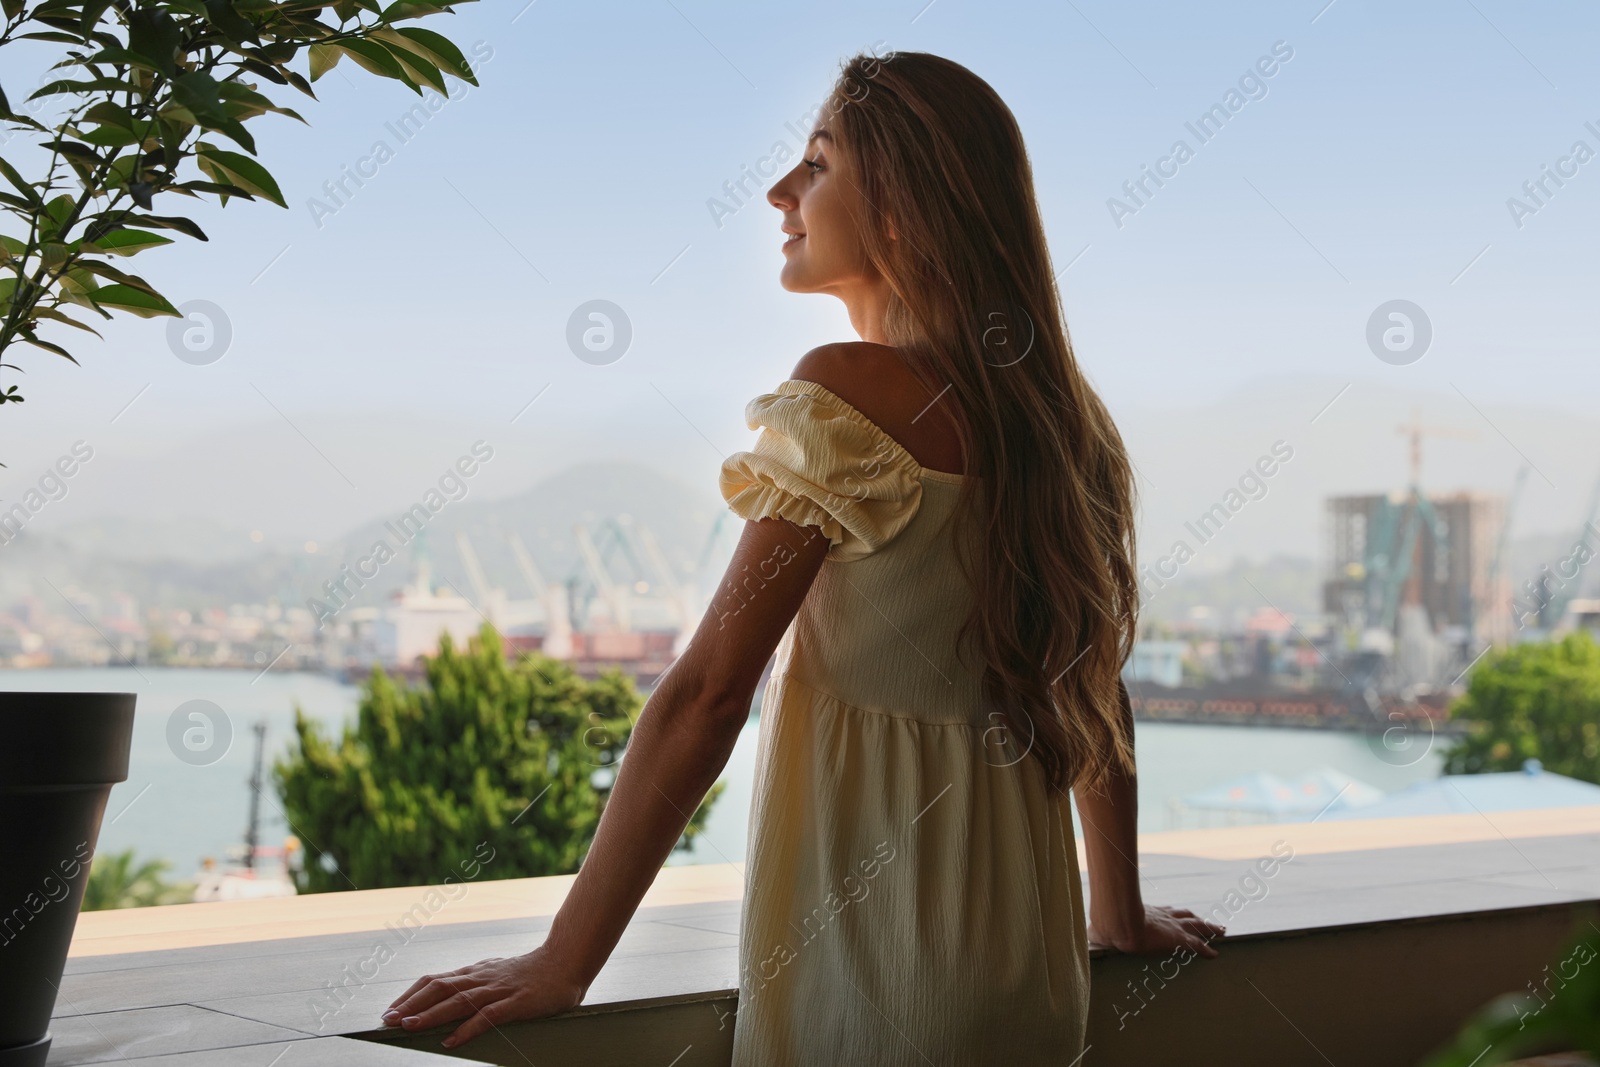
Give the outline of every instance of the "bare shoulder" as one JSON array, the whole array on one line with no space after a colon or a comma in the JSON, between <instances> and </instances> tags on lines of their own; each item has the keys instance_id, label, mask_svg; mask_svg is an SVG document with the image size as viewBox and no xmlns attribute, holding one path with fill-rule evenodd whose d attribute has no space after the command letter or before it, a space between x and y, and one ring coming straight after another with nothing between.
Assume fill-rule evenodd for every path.
<instances>
[{"instance_id":1,"label":"bare shoulder","mask_svg":"<svg viewBox=\"0 0 1600 1067\"><path fill-rule=\"evenodd\" d=\"M895 348L861 341L825 344L809 351L797 362L791 378L820 385L861 413L899 443L923 466L940 471L962 474L964 465L950 410L950 396L931 392L912 372Z\"/></svg>"},{"instance_id":2,"label":"bare shoulder","mask_svg":"<svg viewBox=\"0 0 1600 1067\"><path fill-rule=\"evenodd\" d=\"M912 416L931 399L893 347L866 342L841 342L822 345L807 352L796 365L792 377L821 385L889 432L901 421L898 417L909 404L922 400L911 412Z\"/></svg>"}]
</instances>

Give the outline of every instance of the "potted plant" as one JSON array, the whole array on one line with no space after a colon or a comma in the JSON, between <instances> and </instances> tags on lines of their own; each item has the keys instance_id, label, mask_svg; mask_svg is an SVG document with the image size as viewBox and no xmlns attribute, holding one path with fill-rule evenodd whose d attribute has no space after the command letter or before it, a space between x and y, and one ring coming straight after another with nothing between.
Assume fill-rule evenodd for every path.
<instances>
[{"instance_id":1,"label":"potted plant","mask_svg":"<svg viewBox=\"0 0 1600 1067\"><path fill-rule=\"evenodd\" d=\"M0 71L18 70L26 50L59 53L41 86L24 97L0 76L0 376L22 372L15 355L26 345L72 360L68 339L118 311L142 317L182 316L151 284L116 264L183 238L208 239L194 220L165 210L175 197L263 200L287 207L276 180L258 160L248 123L269 112L305 121L262 89L265 82L315 98L311 85L345 56L372 74L447 95L446 74L476 86L475 74L458 47L436 32L405 24L452 7L413 0L68 0L0 0ZM0 1054L0 1067L43 1063L49 1044L46 1030L110 785L125 778L135 697L125 694L0 694ZM23 401L18 385L0 381L0 406ZM7 510L30 507L26 496ZM305 54L305 74L292 67Z\"/></svg>"},{"instance_id":2,"label":"potted plant","mask_svg":"<svg viewBox=\"0 0 1600 1067\"><path fill-rule=\"evenodd\" d=\"M48 1026L85 887L101 821L112 786L126 779L135 701L133 694L79 693L17 693L0 695L0 817L0 1003L0 1067L42 1067L49 1049Z\"/></svg>"}]
</instances>

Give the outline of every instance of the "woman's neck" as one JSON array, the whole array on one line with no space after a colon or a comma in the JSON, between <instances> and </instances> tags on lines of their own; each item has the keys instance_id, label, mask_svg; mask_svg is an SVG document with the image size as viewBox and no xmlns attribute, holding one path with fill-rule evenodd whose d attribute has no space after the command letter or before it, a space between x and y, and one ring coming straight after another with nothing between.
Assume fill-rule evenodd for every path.
<instances>
[{"instance_id":1,"label":"woman's neck","mask_svg":"<svg viewBox=\"0 0 1600 1067\"><path fill-rule=\"evenodd\" d=\"M874 280L865 282L837 294L845 304L853 328L862 341L885 345L890 345L885 328L885 317L891 292L887 281L880 276Z\"/></svg>"}]
</instances>

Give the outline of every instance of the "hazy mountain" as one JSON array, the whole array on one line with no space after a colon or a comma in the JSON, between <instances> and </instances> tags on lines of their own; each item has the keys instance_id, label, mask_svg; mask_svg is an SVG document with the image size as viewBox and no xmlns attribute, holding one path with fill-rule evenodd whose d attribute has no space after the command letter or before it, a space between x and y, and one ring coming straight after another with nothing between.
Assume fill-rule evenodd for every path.
<instances>
[{"instance_id":1,"label":"hazy mountain","mask_svg":"<svg viewBox=\"0 0 1600 1067\"><path fill-rule=\"evenodd\" d=\"M120 591L141 605L192 607L265 602L302 603L383 538L400 553L364 591L362 601L373 604L414 577L418 541L404 544L392 527L405 509L399 508L359 525L330 544L253 542L250 532L207 522L118 517L82 520L37 532L31 526L14 543L0 547L0 604L12 604L26 592L61 606L52 585L63 592L81 588L100 598ZM734 522L725 522L715 543L710 538L724 509L719 500L640 464L600 463L575 466L512 497L489 501L466 496L453 502L441 492L442 507L422 527L435 576L473 595L454 537L465 530L491 584L507 588L514 599L529 596L508 546L507 535L517 532L548 581L563 581L580 562L573 528L581 522L596 532L606 519L647 526L679 580L692 577L709 551L714 565L723 563L731 545ZM633 579L631 567L618 556L617 579ZM654 580L647 560L640 560L644 580Z\"/></svg>"},{"instance_id":2,"label":"hazy mountain","mask_svg":"<svg viewBox=\"0 0 1600 1067\"><path fill-rule=\"evenodd\" d=\"M455 537L465 532L491 586L505 587L514 599L531 596L509 546L509 535L518 534L546 581L560 582L582 565L574 530L581 523L603 550L610 544L601 529L607 521L648 528L678 581L694 576L709 553L713 563L722 564L732 543L736 522L731 515L718 528L718 517L728 512L720 499L641 464L590 463L572 467L513 497L487 501L467 498L445 504L424 526L427 549L435 574L473 596ZM378 539L398 548L410 529L400 522L409 509L399 508L350 530L330 552L335 559L354 559L367 553ZM630 560L616 554L615 578L655 581L649 559ZM415 561L416 541L407 544L408 564Z\"/></svg>"},{"instance_id":3,"label":"hazy mountain","mask_svg":"<svg viewBox=\"0 0 1600 1067\"><path fill-rule=\"evenodd\" d=\"M518 532L548 580L562 581L578 563L573 524L627 516L650 527L674 571L685 577L705 560L714 571L727 559L736 522L724 519L720 546L706 550L714 523L727 511L716 495L716 469L722 450L749 446L736 413L711 421L704 399L674 388L671 407L655 391L620 395L604 422L579 405L546 407L498 431L406 413L343 418L327 413L231 428L158 451L104 447L76 478L70 496L34 518L23 537L0 549L0 607L25 591L55 597L39 577L105 594L121 590L143 604L219 604L266 600L302 603L427 493L475 441L492 437L495 455L429 523L427 541L437 575L471 592L454 543L456 531L467 531L490 580L518 598L528 595L505 541ZM1114 413L1140 472L1141 560L1153 563L1183 539L1195 554L1150 606L1151 617L1179 617L1194 605L1251 613L1260 599L1239 574L1296 614L1316 610L1323 565L1325 499L1329 494L1400 491L1409 483L1409 441L1397 428L1419 410L1423 423L1449 434L1423 438L1422 484L1432 493L1463 489L1508 493L1522 464L1530 466L1512 521L1508 572L1517 581L1565 555L1579 532L1600 467L1600 421L1566 409L1500 405L1466 391L1428 392L1374 383L1284 378L1189 408L1155 408L1112 398ZM1273 474L1245 484L1252 496L1204 543L1187 526L1270 460ZM375 598L411 579L415 560L408 555L385 568L368 592ZM0 498L15 499L31 477L32 460L0 472Z\"/></svg>"}]
</instances>

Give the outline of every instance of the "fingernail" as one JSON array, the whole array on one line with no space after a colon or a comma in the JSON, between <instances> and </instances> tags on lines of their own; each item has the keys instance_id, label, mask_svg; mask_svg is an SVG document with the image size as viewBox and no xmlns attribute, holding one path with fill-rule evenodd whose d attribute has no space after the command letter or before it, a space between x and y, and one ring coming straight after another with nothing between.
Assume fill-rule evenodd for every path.
<instances>
[{"instance_id":1,"label":"fingernail","mask_svg":"<svg viewBox=\"0 0 1600 1067\"><path fill-rule=\"evenodd\" d=\"M409 1016L402 1019L402 1026L407 1027L415 1027L420 1021L419 1016Z\"/></svg>"},{"instance_id":2,"label":"fingernail","mask_svg":"<svg viewBox=\"0 0 1600 1067\"><path fill-rule=\"evenodd\" d=\"M400 1013L396 1010L391 1009L382 1013L382 1018L385 1023L392 1025L399 1019Z\"/></svg>"},{"instance_id":3,"label":"fingernail","mask_svg":"<svg viewBox=\"0 0 1600 1067\"><path fill-rule=\"evenodd\" d=\"M456 1036L452 1035L441 1042L443 1048L453 1048L457 1043Z\"/></svg>"}]
</instances>

